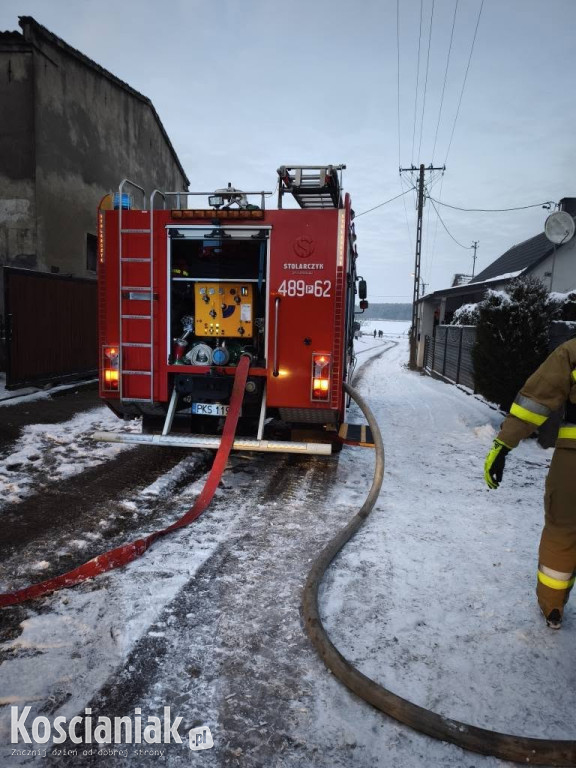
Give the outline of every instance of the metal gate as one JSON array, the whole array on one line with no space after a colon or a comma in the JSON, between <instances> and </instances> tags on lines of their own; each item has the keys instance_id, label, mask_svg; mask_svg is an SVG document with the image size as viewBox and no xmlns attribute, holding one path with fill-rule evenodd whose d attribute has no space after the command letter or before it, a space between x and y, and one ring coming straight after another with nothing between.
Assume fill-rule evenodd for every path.
<instances>
[{"instance_id":1,"label":"metal gate","mask_svg":"<svg viewBox=\"0 0 576 768\"><path fill-rule=\"evenodd\" d=\"M13 268L4 268L4 278L6 325L6 387L11 389L25 385L35 385L96 375L98 361L97 320L97 284L95 280L69 277Z\"/></svg>"},{"instance_id":2,"label":"metal gate","mask_svg":"<svg viewBox=\"0 0 576 768\"><path fill-rule=\"evenodd\" d=\"M435 332L432 338L426 336L425 345L425 360L424 364L426 368L439 374L452 381L474 389L474 369L472 359L472 349L474 345L476 334L476 328L472 326L444 326L440 325L435 327Z\"/></svg>"}]
</instances>

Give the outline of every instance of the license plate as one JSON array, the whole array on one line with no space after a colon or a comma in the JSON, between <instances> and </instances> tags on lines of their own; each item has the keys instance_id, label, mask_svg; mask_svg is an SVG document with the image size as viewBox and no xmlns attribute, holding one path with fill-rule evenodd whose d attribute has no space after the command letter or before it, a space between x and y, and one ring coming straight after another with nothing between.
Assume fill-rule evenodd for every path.
<instances>
[{"instance_id":1,"label":"license plate","mask_svg":"<svg viewBox=\"0 0 576 768\"><path fill-rule=\"evenodd\" d=\"M215 403L192 403L191 408L191 414L208 416L225 417L228 412L229 406Z\"/></svg>"}]
</instances>

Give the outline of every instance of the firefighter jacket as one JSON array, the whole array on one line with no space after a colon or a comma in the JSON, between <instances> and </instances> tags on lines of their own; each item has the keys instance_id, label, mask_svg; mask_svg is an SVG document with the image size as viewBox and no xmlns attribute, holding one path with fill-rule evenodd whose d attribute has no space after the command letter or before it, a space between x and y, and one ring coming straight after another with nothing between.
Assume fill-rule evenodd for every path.
<instances>
[{"instance_id":1,"label":"firefighter jacket","mask_svg":"<svg viewBox=\"0 0 576 768\"><path fill-rule=\"evenodd\" d=\"M559 430L556 447L576 449L576 337L564 343L554 350L544 362L528 379L516 397L497 437L502 442L510 448L515 448L521 440L527 437L546 421L550 414L564 406L564 419Z\"/></svg>"}]
</instances>

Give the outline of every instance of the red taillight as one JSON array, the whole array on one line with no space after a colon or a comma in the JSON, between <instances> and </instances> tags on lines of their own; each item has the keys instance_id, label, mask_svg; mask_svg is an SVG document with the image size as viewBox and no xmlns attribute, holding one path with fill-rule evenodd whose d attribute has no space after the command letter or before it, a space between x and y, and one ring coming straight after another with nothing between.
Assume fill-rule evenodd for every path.
<instances>
[{"instance_id":1,"label":"red taillight","mask_svg":"<svg viewBox=\"0 0 576 768\"><path fill-rule=\"evenodd\" d=\"M103 346L102 383L102 389L105 391L118 391L119 387L119 351L117 347L113 346Z\"/></svg>"},{"instance_id":2,"label":"red taillight","mask_svg":"<svg viewBox=\"0 0 576 768\"><path fill-rule=\"evenodd\" d=\"M328 401L330 394L330 383L331 361L331 355L326 353L314 353L312 356L312 388L311 400Z\"/></svg>"}]
</instances>

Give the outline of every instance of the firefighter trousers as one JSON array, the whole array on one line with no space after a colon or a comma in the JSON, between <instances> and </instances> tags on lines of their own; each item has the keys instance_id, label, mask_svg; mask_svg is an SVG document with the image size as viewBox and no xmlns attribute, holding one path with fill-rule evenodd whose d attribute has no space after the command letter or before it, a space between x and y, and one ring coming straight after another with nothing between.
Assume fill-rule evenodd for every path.
<instances>
[{"instance_id":1,"label":"firefighter trousers","mask_svg":"<svg viewBox=\"0 0 576 768\"><path fill-rule=\"evenodd\" d=\"M556 448L547 478L544 503L545 511L545 522L540 542L537 593L539 605L546 616L555 608L562 613L571 591L576 573L576 449Z\"/></svg>"}]
</instances>

